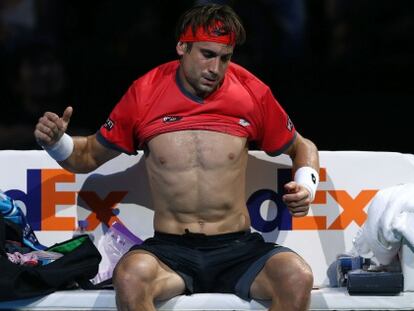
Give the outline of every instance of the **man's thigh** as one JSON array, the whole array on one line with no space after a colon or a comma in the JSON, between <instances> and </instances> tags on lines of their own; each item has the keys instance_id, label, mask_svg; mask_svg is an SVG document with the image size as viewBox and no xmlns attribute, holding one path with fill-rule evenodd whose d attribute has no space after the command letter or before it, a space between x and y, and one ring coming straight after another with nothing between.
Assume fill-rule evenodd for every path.
<instances>
[{"instance_id":1,"label":"man's thigh","mask_svg":"<svg viewBox=\"0 0 414 311\"><path fill-rule=\"evenodd\" d=\"M127 253L121 260L118 265L117 269L124 269L125 272L131 274L132 280L136 279L140 282L146 282L149 287L153 291L152 295L155 299L160 300L168 299L183 293L185 289L185 285L182 277L161 261L153 254L144 250L134 250Z\"/></svg>"},{"instance_id":2,"label":"man's thigh","mask_svg":"<svg viewBox=\"0 0 414 311\"><path fill-rule=\"evenodd\" d=\"M250 288L250 297L257 299L271 299L284 294L288 289L290 292L292 284L289 283L293 276L300 275L303 273L307 273L311 271L309 266L299 255L294 252L280 252L275 254L267 260L263 268L255 278Z\"/></svg>"}]
</instances>

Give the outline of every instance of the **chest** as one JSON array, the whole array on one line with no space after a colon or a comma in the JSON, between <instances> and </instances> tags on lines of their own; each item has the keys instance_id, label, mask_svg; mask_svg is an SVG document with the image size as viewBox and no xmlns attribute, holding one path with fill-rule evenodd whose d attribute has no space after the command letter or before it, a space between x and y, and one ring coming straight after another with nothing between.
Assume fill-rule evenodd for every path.
<instances>
[{"instance_id":1,"label":"chest","mask_svg":"<svg viewBox=\"0 0 414 311\"><path fill-rule=\"evenodd\" d=\"M240 163L247 153L247 142L246 138L229 135L222 133L210 131L196 130L190 130L188 131L179 131L166 133L156 136L148 142L149 156L154 165L164 167L165 169L180 170L190 169L196 167L200 167L207 170L219 169Z\"/></svg>"}]
</instances>

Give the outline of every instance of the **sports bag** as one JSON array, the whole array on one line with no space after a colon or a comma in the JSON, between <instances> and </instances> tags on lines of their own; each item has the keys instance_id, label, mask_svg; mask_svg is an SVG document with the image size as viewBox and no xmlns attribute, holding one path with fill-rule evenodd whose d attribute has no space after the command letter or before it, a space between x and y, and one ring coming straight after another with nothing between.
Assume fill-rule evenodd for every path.
<instances>
[{"instance_id":1,"label":"sports bag","mask_svg":"<svg viewBox=\"0 0 414 311\"><path fill-rule=\"evenodd\" d=\"M90 280L97 274L101 256L96 247L87 235L81 235L63 242L53 245L45 250L64 254L59 258L45 265L29 266L20 265L9 261L5 251L5 243L9 238L10 230L9 221L4 219L0 212L0 301L12 300L46 295L56 291L77 287L88 289L93 288ZM15 231L11 235L16 236Z\"/></svg>"}]
</instances>

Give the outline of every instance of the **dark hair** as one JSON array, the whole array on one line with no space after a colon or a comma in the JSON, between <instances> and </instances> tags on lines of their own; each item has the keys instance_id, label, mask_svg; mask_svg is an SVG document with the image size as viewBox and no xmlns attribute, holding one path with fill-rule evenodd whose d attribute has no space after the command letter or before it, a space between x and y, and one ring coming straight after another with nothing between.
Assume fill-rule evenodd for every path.
<instances>
[{"instance_id":1,"label":"dark hair","mask_svg":"<svg viewBox=\"0 0 414 311\"><path fill-rule=\"evenodd\" d=\"M232 8L226 5L210 4L202 5L195 6L186 11L180 18L177 24L176 31L176 38L178 42L182 34L186 31L188 27L192 28L193 33L195 33L197 28L201 26L207 31L210 26L213 26L218 21L222 23L222 29L224 30L224 34L234 33L235 43L239 45L244 43L246 36L245 30L239 17Z\"/></svg>"}]
</instances>

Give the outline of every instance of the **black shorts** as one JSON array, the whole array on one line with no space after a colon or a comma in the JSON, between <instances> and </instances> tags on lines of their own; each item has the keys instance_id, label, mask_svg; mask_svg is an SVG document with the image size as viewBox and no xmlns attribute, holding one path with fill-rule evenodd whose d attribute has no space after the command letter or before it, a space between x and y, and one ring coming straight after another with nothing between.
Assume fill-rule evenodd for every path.
<instances>
[{"instance_id":1,"label":"black shorts","mask_svg":"<svg viewBox=\"0 0 414 311\"><path fill-rule=\"evenodd\" d=\"M146 240L140 245L133 246L130 250L144 250L150 252L184 279L186 289L185 294L202 293L233 293L244 299L249 299L250 286L263 267L268 258L277 253L293 251L288 248L273 243L265 242L260 233L242 232L214 235L209 235L188 232L182 235L178 235L155 232L154 237Z\"/></svg>"}]
</instances>

